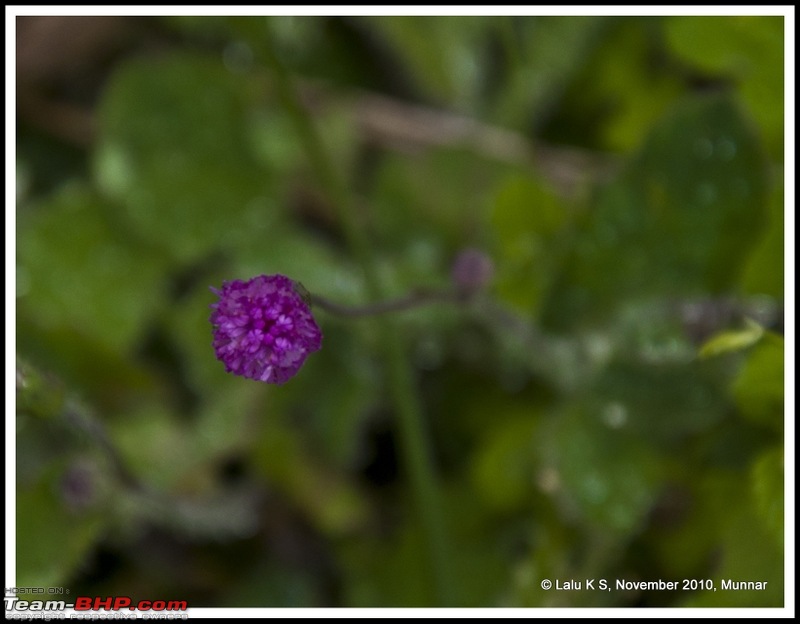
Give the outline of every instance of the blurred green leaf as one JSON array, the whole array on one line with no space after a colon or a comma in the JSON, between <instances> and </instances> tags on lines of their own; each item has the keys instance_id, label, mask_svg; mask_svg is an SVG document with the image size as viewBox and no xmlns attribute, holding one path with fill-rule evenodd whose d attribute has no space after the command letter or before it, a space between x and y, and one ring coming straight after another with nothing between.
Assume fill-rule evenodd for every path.
<instances>
[{"instance_id":1,"label":"blurred green leaf","mask_svg":"<svg viewBox=\"0 0 800 624\"><path fill-rule=\"evenodd\" d=\"M654 296L666 298L724 291L737 283L750 249L756 242L766 219L766 167L759 145L735 104L725 97L713 96L685 100L653 128L644 146L619 179L601 192L576 241L574 253L549 302L547 322L562 328L570 322L602 318L627 299L645 300Z\"/></svg>"},{"instance_id":2,"label":"blurred green leaf","mask_svg":"<svg viewBox=\"0 0 800 624\"><path fill-rule=\"evenodd\" d=\"M515 176L504 179L495 198L490 220L497 240L497 290L500 297L526 313L537 312L564 255L565 233L572 217L568 209L542 182L529 177Z\"/></svg>"},{"instance_id":3,"label":"blurred green leaf","mask_svg":"<svg viewBox=\"0 0 800 624\"><path fill-rule=\"evenodd\" d=\"M207 456L194 454L195 446L185 424L178 421L165 405L156 403L141 405L125 414L125 418L109 423L109 435L121 456L134 474L145 483L152 485L156 490L167 490L174 488L184 480L196 466L206 460Z\"/></svg>"},{"instance_id":4,"label":"blurred green leaf","mask_svg":"<svg viewBox=\"0 0 800 624\"><path fill-rule=\"evenodd\" d=\"M785 213L787 209L784 198L784 186L782 180L770 194L769 209L769 224L756 247L750 255L743 274L743 288L746 292L756 295L768 295L782 301L785 295L785 277L784 273L786 258L784 246L785 235L784 230Z\"/></svg>"},{"instance_id":5,"label":"blurred green leaf","mask_svg":"<svg viewBox=\"0 0 800 624\"><path fill-rule=\"evenodd\" d=\"M685 600L682 606L693 607L780 607L784 605L784 576L783 553L770 534L765 531L755 514L749 509L751 502L749 497L743 497L745 505L736 505L735 499L726 501L726 509L719 527L722 545L722 561L710 575L718 591L700 591ZM744 585L737 589L723 590L723 581L762 583L753 590Z\"/></svg>"},{"instance_id":6,"label":"blurred green leaf","mask_svg":"<svg viewBox=\"0 0 800 624\"><path fill-rule=\"evenodd\" d=\"M290 176L305 157L301 147L298 143L294 127L290 116L282 109L265 107L253 111L249 116L248 123L249 129L248 136L254 155L265 169L280 172Z\"/></svg>"},{"instance_id":7,"label":"blurred green leaf","mask_svg":"<svg viewBox=\"0 0 800 624\"><path fill-rule=\"evenodd\" d=\"M444 493L446 520L454 544L452 554L455 577L456 605L470 607L484 607L496 604L499 594L510 581L511 574L507 563L516 553L518 529L512 524L497 530L496 517L481 505L476 505L475 491L469 484L453 481Z\"/></svg>"},{"instance_id":8,"label":"blurred green leaf","mask_svg":"<svg viewBox=\"0 0 800 624\"><path fill-rule=\"evenodd\" d=\"M472 478L476 489L486 503L499 510L509 510L517 508L531 499L534 488L534 481L538 459L536 436L537 428L535 419L527 418L513 420L495 428L491 433L492 437L483 443L473 465Z\"/></svg>"},{"instance_id":9,"label":"blurred green leaf","mask_svg":"<svg viewBox=\"0 0 800 624\"><path fill-rule=\"evenodd\" d=\"M703 344L700 349L698 355L701 359L712 357L727 353L740 351L756 344L764 335L765 331L763 327L751 319L745 318L745 328L738 330L734 330L724 331L715 335Z\"/></svg>"},{"instance_id":10,"label":"blurred green leaf","mask_svg":"<svg viewBox=\"0 0 800 624\"><path fill-rule=\"evenodd\" d=\"M591 526L621 534L632 532L641 524L655 499L656 493L664 474L663 460L650 448L614 425L595 420L582 407L574 407L559 415L550 433L542 439L543 452L557 472L557 481L566 505L575 509L579 518Z\"/></svg>"},{"instance_id":11,"label":"blurred green leaf","mask_svg":"<svg viewBox=\"0 0 800 624\"><path fill-rule=\"evenodd\" d=\"M347 541L340 550L347 580L347 603L358 607L382 604L400 607L426 606L431 604L432 589L419 569L419 559L425 548L424 536L409 507L411 503L403 499L398 518L400 522L393 526L390 536L373 535L365 539ZM487 534L489 526L480 506L476 505L472 489L461 484L455 484L444 492L450 536L456 546L452 552L453 566L456 571L455 604L462 607L479 607L494 604L497 595L508 578L508 571L504 561L511 549L502 536Z\"/></svg>"},{"instance_id":12,"label":"blurred green leaf","mask_svg":"<svg viewBox=\"0 0 800 624\"><path fill-rule=\"evenodd\" d=\"M692 17L678 16L666 18L666 37L671 48L679 56L704 71L734 80L750 112L759 124L772 158L783 160L783 138L784 116L783 102L784 86L784 18L780 16L754 16L724 16Z\"/></svg>"},{"instance_id":13,"label":"blurred green leaf","mask_svg":"<svg viewBox=\"0 0 800 624\"><path fill-rule=\"evenodd\" d=\"M643 441L656 442L661 446L668 442L680 441L684 436L708 430L723 419L727 407L720 391L725 387L722 369L710 362L706 367L703 363L687 364L682 362L645 365L640 362L614 361L598 377L593 387L589 401L592 417L609 429L634 434Z\"/></svg>"},{"instance_id":14,"label":"blurred green leaf","mask_svg":"<svg viewBox=\"0 0 800 624\"><path fill-rule=\"evenodd\" d=\"M771 536L779 547L784 548L784 453L781 447L767 451L754 461L751 472L751 479L757 512L764 525L765 529Z\"/></svg>"},{"instance_id":15,"label":"blurred green leaf","mask_svg":"<svg viewBox=\"0 0 800 624\"><path fill-rule=\"evenodd\" d=\"M430 587L426 585L423 575L418 574L418 563L424 553L424 539L418 527L406 523L403 527L395 527L390 539L363 539L348 543L339 554L344 569L346 603L354 607L365 607L378 604L407 607L419 607L429 605L432 596Z\"/></svg>"},{"instance_id":16,"label":"blurred green leaf","mask_svg":"<svg viewBox=\"0 0 800 624\"><path fill-rule=\"evenodd\" d=\"M257 164L248 148L251 144L247 114L255 102L248 83L225 69L221 61L194 55L176 55L154 59L132 61L122 66L113 76L100 105L101 134L95 160L96 177L101 188L124 207L124 218L142 237L183 261L195 259L211 250L236 244L241 238L254 235L253 226L258 226L265 203L269 206L276 193L270 172Z\"/></svg>"},{"instance_id":17,"label":"blurred green leaf","mask_svg":"<svg viewBox=\"0 0 800 624\"><path fill-rule=\"evenodd\" d=\"M774 539L775 535L766 531L763 523L754 512L753 497L749 495L748 486L754 483L746 478L746 472L705 469L702 474L688 474L691 491L687 513L680 521L659 535L659 539L653 542L659 553L659 560L668 574L680 578L703 578L712 580L717 591L701 590L689 595L681 595L681 605L694 607L781 606L783 598L783 567L782 554ZM764 591L722 590L722 580L762 582L768 583ZM763 458L770 457L769 463L774 462L774 453L770 452ZM771 467L769 481L774 479L774 472ZM774 480L768 489L774 491Z\"/></svg>"},{"instance_id":18,"label":"blurred green leaf","mask_svg":"<svg viewBox=\"0 0 800 624\"><path fill-rule=\"evenodd\" d=\"M65 502L63 482L64 465L59 462L50 467L42 478L32 485L18 486L16 494L16 540L17 558L16 583L17 587L63 587L72 573L88 559L91 547L101 536L107 519L96 510L71 511Z\"/></svg>"},{"instance_id":19,"label":"blurred green leaf","mask_svg":"<svg viewBox=\"0 0 800 624\"><path fill-rule=\"evenodd\" d=\"M784 409L784 349L783 338L772 334L768 334L749 354L743 369L732 385L732 393L738 407L743 416L753 422L771 427L777 431L783 431Z\"/></svg>"},{"instance_id":20,"label":"blurred green leaf","mask_svg":"<svg viewBox=\"0 0 800 624\"><path fill-rule=\"evenodd\" d=\"M165 284L163 259L146 246L125 236L125 232L118 229L109 214L115 209L87 188L78 185L68 187L48 201L18 215L18 270L25 274L26 292L17 294L18 313L37 323L45 331L61 330L85 336L106 348L117 351L128 351L141 335L144 321L161 307Z\"/></svg>"}]
</instances>

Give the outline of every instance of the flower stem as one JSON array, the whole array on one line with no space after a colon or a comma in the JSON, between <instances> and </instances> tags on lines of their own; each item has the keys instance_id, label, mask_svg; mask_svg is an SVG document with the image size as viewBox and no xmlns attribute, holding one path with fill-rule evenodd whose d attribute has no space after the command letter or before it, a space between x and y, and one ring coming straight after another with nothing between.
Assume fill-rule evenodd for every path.
<instances>
[{"instance_id":1,"label":"flower stem","mask_svg":"<svg viewBox=\"0 0 800 624\"><path fill-rule=\"evenodd\" d=\"M312 305L332 314L348 317L357 317L372 316L408 310L436 303L460 303L465 301L466 297L455 291L414 291L403 297L359 306L346 306L315 294L310 295Z\"/></svg>"},{"instance_id":2,"label":"flower stem","mask_svg":"<svg viewBox=\"0 0 800 624\"><path fill-rule=\"evenodd\" d=\"M399 334L389 320L384 320L381 326L381 341L385 348L389 386L397 417L402 449L415 502L427 543L430 567L438 605L452 607L452 581L448 540L438 482L432 459L431 449L423 421L422 410L409 365L404 355ZM315 173L338 213L347 241L363 272L367 293L372 300L379 301L384 298L368 238L364 229L360 227L354 204L346 187L336 171L316 128L299 102L293 88L291 79L270 41L266 47L266 59L273 73L275 87L284 107L293 120L296 130L314 169ZM317 298L317 303L324 302L329 310L356 316L364 314L364 309L355 311ZM385 304L374 304L369 313L390 311ZM388 307L392 309L405 309L411 302L401 300Z\"/></svg>"}]
</instances>

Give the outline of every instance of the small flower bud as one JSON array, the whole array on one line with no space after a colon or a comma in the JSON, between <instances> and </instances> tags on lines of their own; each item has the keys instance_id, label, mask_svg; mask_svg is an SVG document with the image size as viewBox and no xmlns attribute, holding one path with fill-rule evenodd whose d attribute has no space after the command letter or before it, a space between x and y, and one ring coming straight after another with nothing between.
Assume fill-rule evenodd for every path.
<instances>
[{"instance_id":1,"label":"small flower bud","mask_svg":"<svg viewBox=\"0 0 800 624\"><path fill-rule=\"evenodd\" d=\"M488 286L494 275L494 266L490 257L483 251L473 248L468 248L461 251L454 261L451 272L451 278L457 290L462 294L469 295L476 293Z\"/></svg>"},{"instance_id":2,"label":"small flower bud","mask_svg":"<svg viewBox=\"0 0 800 624\"><path fill-rule=\"evenodd\" d=\"M95 502L97 496L96 485L96 475L91 466L83 462L74 462L66 471L61 480L60 486L62 499L70 511L77 512L85 510Z\"/></svg>"}]
</instances>

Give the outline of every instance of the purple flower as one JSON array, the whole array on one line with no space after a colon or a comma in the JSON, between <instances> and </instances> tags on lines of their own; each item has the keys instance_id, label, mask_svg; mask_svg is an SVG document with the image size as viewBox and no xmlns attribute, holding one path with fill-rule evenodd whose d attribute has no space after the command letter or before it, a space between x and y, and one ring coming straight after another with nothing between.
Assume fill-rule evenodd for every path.
<instances>
[{"instance_id":1,"label":"purple flower","mask_svg":"<svg viewBox=\"0 0 800 624\"><path fill-rule=\"evenodd\" d=\"M306 302L296 289L295 282L282 275L262 275L245 282L238 280L224 282L221 290L210 289L219 296L219 301L210 306L213 310L210 320L213 325L213 346L217 358L224 363L227 372L269 383L283 384L296 374L309 354L321 348L322 335Z\"/></svg>"}]
</instances>

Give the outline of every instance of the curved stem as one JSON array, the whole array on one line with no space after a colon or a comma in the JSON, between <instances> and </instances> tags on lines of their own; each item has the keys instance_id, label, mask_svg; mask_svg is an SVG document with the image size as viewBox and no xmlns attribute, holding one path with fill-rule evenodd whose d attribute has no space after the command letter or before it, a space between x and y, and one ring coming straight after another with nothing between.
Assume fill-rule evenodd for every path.
<instances>
[{"instance_id":1,"label":"curved stem","mask_svg":"<svg viewBox=\"0 0 800 624\"><path fill-rule=\"evenodd\" d=\"M436 303L459 303L464 301L464 296L455 291L413 291L404 297L360 306L345 306L315 294L311 294L311 304L329 313L347 317L357 317L372 316L408 310Z\"/></svg>"},{"instance_id":2,"label":"curved stem","mask_svg":"<svg viewBox=\"0 0 800 624\"><path fill-rule=\"evenodd\" d=\"M427 543L430 569L435 590L440 606L452 606L452 593L449 546L438 482L432 459L431 449L423 421L422 410L409 365L404 355L400 335L388 319L381 323L381 342L385 347L388 382L397 417L402 450L409 475L411 488ZM300 104L294 91L291 79L268 39L266 50L266 60L273 72L274 84L284 107L291 117L316 174L335 208L350 247L362 269L368 296L376 302L384 298L368 237L359 223L355 206L346 187L340 179L316 129ZM331 311L342 313L349 309L325 301ZM363 315L363 310L355 316Z\"/></svg>"}]
</instances>

